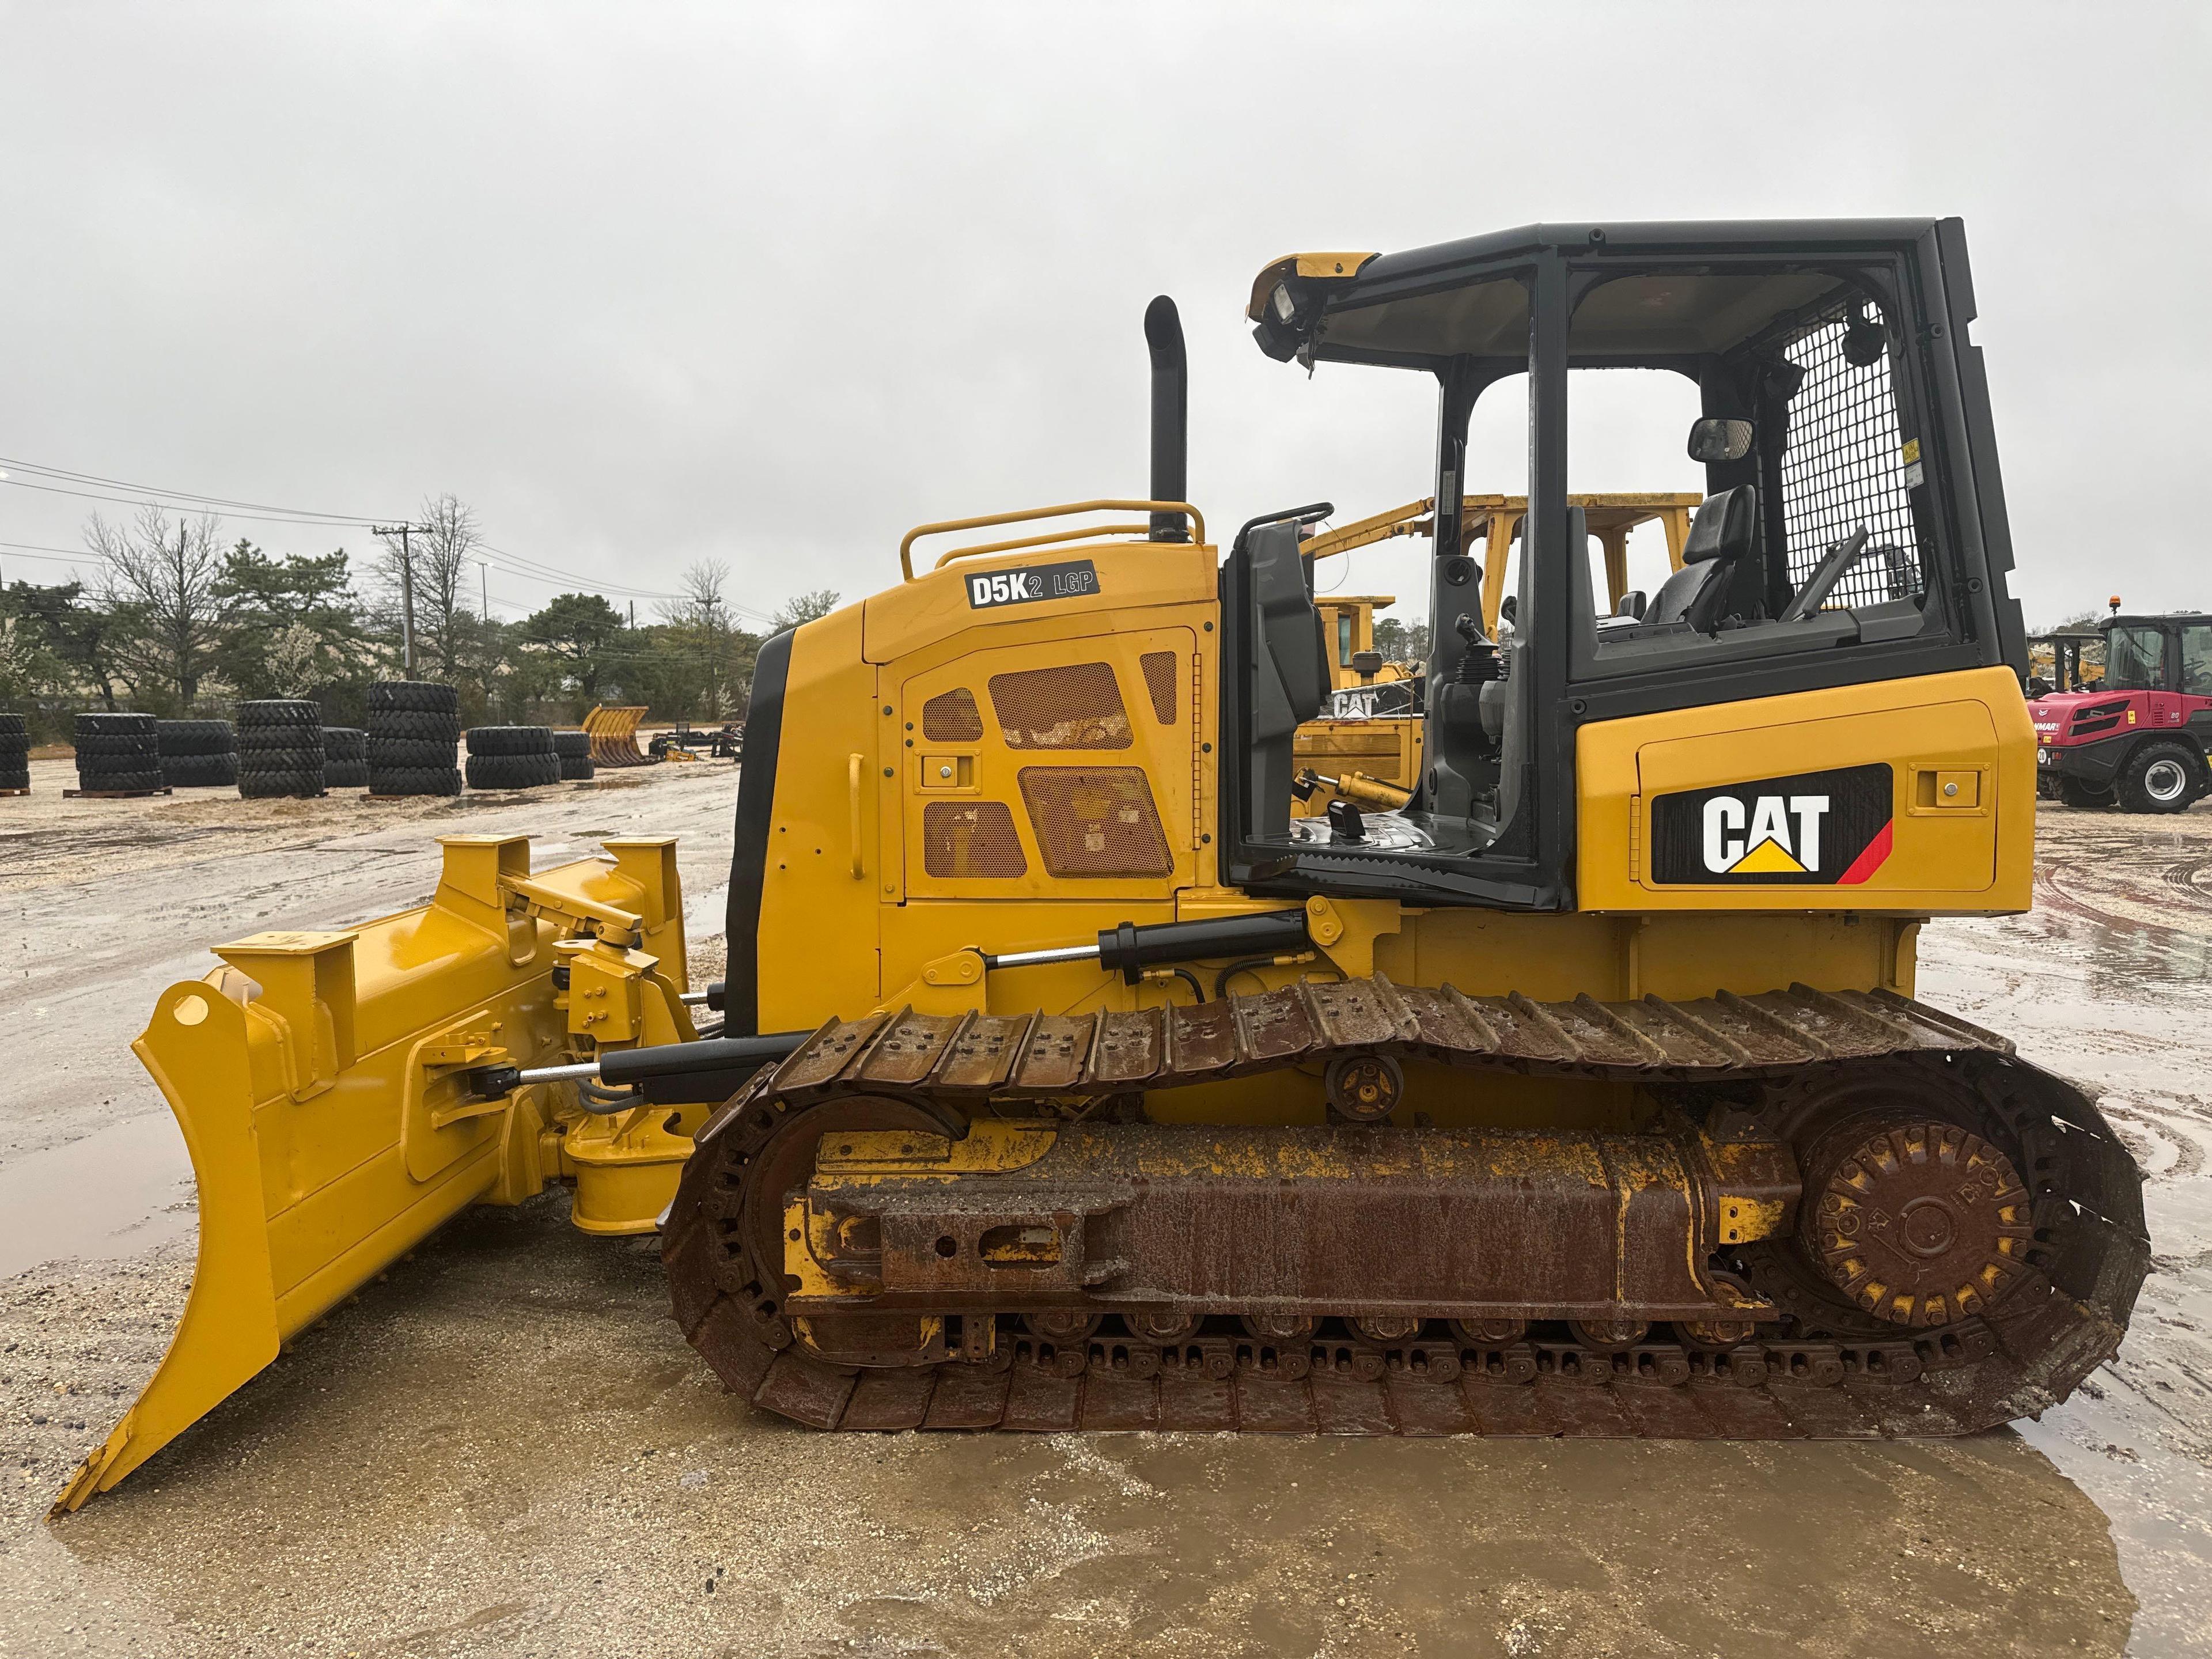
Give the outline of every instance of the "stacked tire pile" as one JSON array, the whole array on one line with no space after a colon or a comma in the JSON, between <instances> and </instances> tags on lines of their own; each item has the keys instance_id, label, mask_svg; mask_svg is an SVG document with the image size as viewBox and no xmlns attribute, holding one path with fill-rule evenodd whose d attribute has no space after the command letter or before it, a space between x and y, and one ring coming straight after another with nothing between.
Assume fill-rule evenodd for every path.
<instances>
[{"instance_id":1,"label":"stacked tire pile","mask_svg":"<svg viewBox=\"0 0 2212 1659\"><path fill-rule=\"evenodd\" d=\"M590 750L591 740L588 732L578 731L556 731L552 733L555 749L560 761L560 778L563 781L586 781L594 778L595 769Z\"/></svg>"},{"instance_id":2,"label":"stacked tire pile","mask_svg":"<svg viewBox=\"0 0 2212 1659\"><path fill-rule=\"evenodd\" d=\"M448 684L419 682L375 683L368 689L368 722L365 750L369 794L375 797L459 795L462 787L461 775L454 762L461 732L456 691Z\"/></svg>"},{"instance_id":3,"label":"stacked tire pile","mask_svg":"<svg viewBox=\"0 0 2212 1659\"><path fill-rule=\"evenodd\" d=\"M157 738L160 768L164 785L172 788L234 787L238 781L238 742L232 722L220 720L157 720Z\"/></svg>"},{"instance_id":4,"label":"stacked tire pile","mask_svg":"<svg viewBox=\"0 0 2212 1659\"><path fill-rule=\"evenodd\" d=\"M325 758L324 779L325 788L360 788L368 786L367 733L363 729L325 726L322 730Z\"/></svg>"},{"instance_id":5,"label":"stacked tire pile","mask_svg":"<svg viewBox=\"0 0 2212 1659\"><path fill-rule=\"evenodd\" d=\"M238 787L240 796L248 799L307 798L325 793L325 756L319 706L307 699L270 699L241 702L238 713Z\"/></svg>"},{"instance_id":6,"label":"stacked tire pile","mask_svg":"<svg viewBox=\"0 0 2212 1659\"><path fill-rule=\"evenodd\" d=\"M27 763L28 736L26 718L19 714L0 713L0 793L27 793L30 786Z\"/></svg>"},{"instance_id":7,"label":"stacked tire pile","mask_svg":"<svg viewBox=\"0 0 2212 1659\"><path fill-rule=\"evenodd\" d=\"M562 760L556 750L552 729L544 726L479 726L467 732L466 781L471 789L512 790L547 787L562 780Z\"/></svg>"},{"instance_id":8,"label":"stacked tire pile","mask_svg":"<svg viewBox=\"0 0 2212 1659\"><path fill-rule=\"evenodd\" d=\"M80 714L75 719L74 737L80 791L88 793L129 793L156 792L164 788L156 720L151 714L101 713Z\"/></svg>"}]
</instances>

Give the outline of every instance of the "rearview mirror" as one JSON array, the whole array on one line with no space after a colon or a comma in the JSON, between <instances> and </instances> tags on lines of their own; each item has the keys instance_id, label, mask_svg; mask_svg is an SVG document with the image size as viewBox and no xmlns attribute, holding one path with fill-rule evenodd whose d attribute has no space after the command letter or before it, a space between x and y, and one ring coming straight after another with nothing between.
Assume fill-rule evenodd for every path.
<instances>
[{"instance_id":1,"label":"rearview mirror","mask_svg":"<svg viewBox=\"0 0 2212 1659\"><path fill-rule=\"evenodd\" d=\"M1705 465L1740 461L1750 453L1755 432L1751 422L1737 419L1707 417L1694 422L1689 434L1687 451L1690 459Z\"/></svg>"}]
</instances>

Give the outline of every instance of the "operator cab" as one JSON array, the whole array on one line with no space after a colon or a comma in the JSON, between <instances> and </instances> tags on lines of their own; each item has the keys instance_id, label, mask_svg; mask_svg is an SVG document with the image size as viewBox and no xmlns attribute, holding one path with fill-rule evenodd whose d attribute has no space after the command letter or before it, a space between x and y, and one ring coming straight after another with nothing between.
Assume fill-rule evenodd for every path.
<instances>
[{"instance_id":1,"label":"operator cab","mask_svg":"<svg viewBox=\"0 0 2212 1659\"><path fill-rule=\"evenodd\" d=\"M1423 775L1403 812L1365 815L1357 838L1289 814L1292 734L1326 706L1328 656L1304 538L1326 503L1256 519L1240 531L1224 569L1224 747L1244 763L1223 769L1224 880L1249 886L1534 908L1572 908L1577 731L1598 720L1860 682L2026 660L2024 630L2003 584L2011 560L1978 356L1964 337L1973 312L1962 229L1956 220L1533 228L1400 253L1292 255L1261 270L1249 311L1261 349L1279 361L1362 366L1429 376L1437 392ZM1590 526L1567 491L1569 409L1592 377L1626 370L1681 376L1695 404L1686 453L1705 471L1705 494L1664 584L1600 611L1591 572ZM1470 417L1485 398L1525 404L1528 482L1511 633L1483 628L1483 578L1468 538Z\"/></svg>"},{"instance_id":2,"label":"operator cab","mask_svg":"<svg viewBox=\"0 0 2212 1659\"><path fill-rule=\"evenodd\" d=\"M2100 695L2125 691L2168 692L2191 698L2212 697L2212 614L2178 612L2163 615L2114 615L2100 620L2097 626L2104 642L2105 671L2101 683L2093 689Z\"/></svg>"}]
</instances>

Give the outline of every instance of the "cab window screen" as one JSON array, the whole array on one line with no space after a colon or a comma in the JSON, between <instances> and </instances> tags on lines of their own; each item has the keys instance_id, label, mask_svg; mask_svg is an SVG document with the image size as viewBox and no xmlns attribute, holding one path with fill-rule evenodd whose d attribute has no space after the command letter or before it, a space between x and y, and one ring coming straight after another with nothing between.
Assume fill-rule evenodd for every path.
<instances>
[{"instance_id":1,"label":"cab window screen","mask_svg":"<svg viewBox=\"0 0 2212 1659\"><path fill-rule=\"evenodd\" d=\"M2164 639L2158 629L2142 628L2113 628L2106 632L2106 667L2103 690L2159 690Z\"/></svg>"},{"instance_id":2,"label":"cab window screen","mask_svg":"<svg viewBox=\"0 0 2212 1659\"><path fill-rule=\"evenodd\" d=\"M1893 351L1876 307L1852 301L1816 317L1780 346L1782 379L1801 370L1802 378L1787 404L1787 439L1780 465L1788 575L1793 592L1817 569L1829 548L1847 539L1863 522L1870 533L1867 550L1830 592L1825 608L1851 607L1920 596L1925 590L1926 550L1914 516L1911 491L1919 463L1908 458L1893 385Z\"/></svg>"},{"instance_id":3,"label":"cab window screen","mask_svg":"<svg viewBox=\"0 0 2212 1659\"><path fill-rule=\"evenodd\" d=\"M2212 626L2198 625L2181 629L2181 683L2179 690L2185 695L2212 696Z\"/></svg>"}]
</instances>

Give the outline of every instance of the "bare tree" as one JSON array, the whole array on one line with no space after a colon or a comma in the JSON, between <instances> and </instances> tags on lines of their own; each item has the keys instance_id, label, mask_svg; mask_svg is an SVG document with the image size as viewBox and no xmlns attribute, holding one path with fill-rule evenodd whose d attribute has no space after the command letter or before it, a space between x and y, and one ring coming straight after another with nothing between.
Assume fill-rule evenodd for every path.
<instances>
[{"instance_id":1,"label":"bare tree","mask_svg":"<svg viewBox=\"0 0 2212 1659\"><path fill-rule=\"evenodd\" d=\"M794 627L827 616L836 608L840 595L837 591L824 588L799 594L778 609L774 617L775 625L780 629Z\"/></svg>"},{"instance_id":2,"label":"bare tree","mask_svg":"<svg viewBox=\"0 0 2212 1659\"><path fill-rule=\"evenodd\" d=\"M706 558L688 567L679 579L678 598L663 602L659 608L663 619L672 623L696 625L710 631L728 626L723 591L729 576L729 566L723 561Z\"/></svg>"},{"instance_id":3,"label":"bare tree","mask_svg":"<svg viewBox=\"0 0 2212 1659\"><path fill-rule=\"evenodd\" d=\"M659 610L671 634L663 648L678 666L678 678L705 718L719 719L742 710L755 641L735 626L722 592L730 574L726 562L707 558L688 567L679 580L679 597L662 603Z\"/></svg>"},{"instance_id":4,"label":"bare tree","mask_svg":"<svg viewBox=\"0 0 2212 1659\"><path fill-rule=\"evenodd\" d=\"M224 608L217 588L222 568L221 521L210 515L172 520L161 508L148 504L130 526L113 526L95 513L85 530L88 546L104 562L100 593L118 629L116 642L118 664L135 684L173 690L181 709L191 708L198 696L200 678L217 646Z\"/></svg>"},{"instance_id":5,"label":"bare tree","mask_svg":"<svg viewBox=\"0 0 2212 1659\"><path fill-rule=\"evenodd\" d=\"M417 668L433 665L440 678L452 682L475 631L466 625L471 618L470 569L483 544L472 509L450 493L426 500L421 509L418 531L404 539L386 534L380 572L395 599L404 585L401 567L403 550L411 570Z\"/></svg>"}]
</instances>

